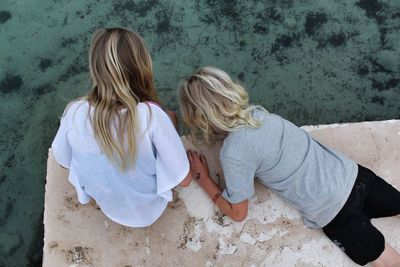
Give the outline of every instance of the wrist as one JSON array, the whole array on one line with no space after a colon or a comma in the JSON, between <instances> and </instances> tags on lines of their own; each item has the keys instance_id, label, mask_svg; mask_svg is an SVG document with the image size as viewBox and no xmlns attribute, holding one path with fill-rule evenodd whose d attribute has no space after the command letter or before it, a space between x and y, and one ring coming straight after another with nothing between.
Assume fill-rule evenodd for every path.
<instances>
[{"instance_id":1,"label":"wrist","mask_svg":"<svg viewBox=\"0 0 400 267\"><path fill-rule=\"evenodd\" d=\"M213 202L214 203L216 204L217 202L221 197L221 192L216 192L218 193L215 193L213 197L211 199Z\"/></svg>"},{"instance_id":2,"label":"wrist","mask_svg":"<svg viewBox=\"0 0 400 267\"><path fill-rule=\"evenodd\" d=\"M198 181L210 179L212 178L210 177L209 174L202 172L204 173L200 172L195 172L194 176L194 180Z\"/></svg>"}]
</instances>

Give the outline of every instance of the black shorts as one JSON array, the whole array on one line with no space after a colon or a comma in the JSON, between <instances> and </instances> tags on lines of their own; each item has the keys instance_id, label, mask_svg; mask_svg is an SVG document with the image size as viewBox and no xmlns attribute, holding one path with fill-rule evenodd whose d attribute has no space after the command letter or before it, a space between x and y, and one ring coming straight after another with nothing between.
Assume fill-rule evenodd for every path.
<instances>
[{"instance_id":1,"label":"black shorts","mask_svg":"<svg viewBox=\"0 0 400 267\"><path fill-rule=\"evenodd\" d=\"M384 250L385 242L383 235L371 224L370 219L375 218L393 216L400 214L400 192L368 169L359 165L358 168L358 174L354 185L350 195L344 206L333 220L323 228L324 233L336 244L356 263L360 265L364 265L377 259Z\"/></svg>"}]
</instances>

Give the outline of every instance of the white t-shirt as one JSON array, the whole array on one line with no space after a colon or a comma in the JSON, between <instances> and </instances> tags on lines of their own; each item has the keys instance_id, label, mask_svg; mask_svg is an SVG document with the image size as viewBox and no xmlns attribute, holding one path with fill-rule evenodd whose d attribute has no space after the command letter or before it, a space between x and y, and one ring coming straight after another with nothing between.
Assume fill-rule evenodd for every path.
<instances>
[{"instance_id":1,"label":"white t-shirt","mask_svg":"<svg viewBox=\"0 0 400 267\"><path fill-rule=\"evenodd\" d=\"M69 180L76 189L79 202L87 204L92 196L106 216L120 224L133 227L142 227L150 225L157 220L165 209L168 202L172 200L172 194L171 189L179 184L187 175L189 171L189 164L184 147L170 119L164 111L155 104L147 103L139 103L137 107L139 131L139 139L137 143L137 153L135 165L122 172L113 165L101 150L94 136L93 129L88 116L90 107L90 114L93 115L93 110L87 101L79 100L70 104L60 122L60 127L52 144L53 153L57 162L64 167L69 169Z\"/></svg>"}]
</instances>

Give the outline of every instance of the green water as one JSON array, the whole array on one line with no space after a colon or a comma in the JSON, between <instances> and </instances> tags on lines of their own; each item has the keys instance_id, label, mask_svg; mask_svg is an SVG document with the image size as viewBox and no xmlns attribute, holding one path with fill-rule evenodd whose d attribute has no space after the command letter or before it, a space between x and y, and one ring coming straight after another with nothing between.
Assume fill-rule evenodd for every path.
<instances>
[{"instance_id":1,"label":"green water","mask_svg":"<svg viewBox=\"0 0 400 267\"><path fill-rule=\"evenodd\" d=\"M224 69L248 88L252 101L260 104L300 125L354 121L392 119L400 116L400 12L400 1L359 0L313 1L309 0L241 1L236 0L112 1L98 0L83 1L61 0L44 1L2 0L0 4L0 144L2 169L0 175L0 266L40 266L42 253L44 188L47 152L58 125L58 119L68 101L86 93L89 87L87 67L87 53L92 33L99 27L127 27L140 33L147 42L154 61L155 81L164 104L177 111L176 88L179 80L201 66L213 65Z\"/></svg>"}]
</instances>

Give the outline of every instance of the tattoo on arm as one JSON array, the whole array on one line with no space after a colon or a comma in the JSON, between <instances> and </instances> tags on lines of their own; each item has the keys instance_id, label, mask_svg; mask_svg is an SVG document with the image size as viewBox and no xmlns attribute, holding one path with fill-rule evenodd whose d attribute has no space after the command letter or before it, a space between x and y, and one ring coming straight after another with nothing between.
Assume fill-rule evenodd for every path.
<instances>
[{"instance_id":1,"label":"tattoo on arm","mask_svg":"<svg viewBox=\"0 0 400 267\"><path fill-rule=\"evenodd\" d=\"M199 171L196 175L195 179L197 180L200 179L200 175Z\"/></svg>"}]
</instances>

